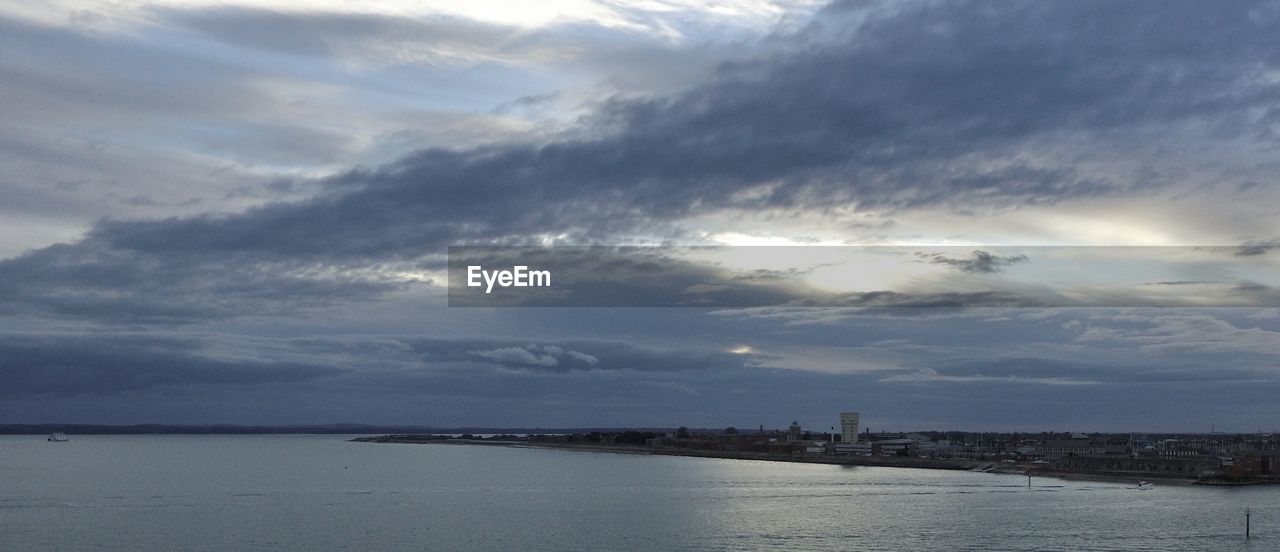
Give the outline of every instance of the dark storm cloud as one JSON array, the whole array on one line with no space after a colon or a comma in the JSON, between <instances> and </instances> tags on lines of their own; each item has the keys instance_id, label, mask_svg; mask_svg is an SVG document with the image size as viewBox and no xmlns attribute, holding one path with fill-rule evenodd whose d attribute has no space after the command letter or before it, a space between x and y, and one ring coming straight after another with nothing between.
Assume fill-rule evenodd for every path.
<instances>
[{"instance_id":1,"label":"dark storm cloud","mask_svg":"<svg viewBox=\"0 0 1280 552\"><path fill-rule=\"evenodd\" d=\"M219 359L204 352L198 340L147 336L45 335L38 336L8 334L0 338L0 397L104 395L184 384L247 385L309 381L338 373L337 369L327 366L285 362Z\"/></svg>"},{"instance_id":2,"label":"dark storm cloud","mask_svg":"<svg viewBox=\"0 0 1280 552\"><path fill-rule=\"evenodd\" d=\"M13 302L57 312L138 311L141 319L191 317L183 308L216 313L247 297L274 309L269 274L312 272L313 277L284 279L282 301L329 300L355 286L357 292L377 292L351 280L325 286L324 274L372 264L411 261L456 243L525 243L549 236L569 243L624 241L639 231L663 233L685 217L731 209L856 207L860 209L981 208L1054 202L1161 186L1163 181L1122 181L1078 168L1076 153L1053 147L1062 137L1083 136L1099 144L1130 139L1152 129L1166 129L1170 148L1208 138L1186 129L1210 126L1214 139L1245 136L1269 142L1270 119L1256 115L1274 108L1280 87L1263 75L1280 64L1279 9L1271 3L909 2L831 5L808 29L778 39L794 45L752 60L725 64L702 83L670 97L615 98L602 104L577 133L541 144L494 144L468 149L423 151L386 166L355 169L322 182L326 191L309 200L266 205L238 213L149 220L102 221L78 244L52 248L0 263ZM217 36L303 53L324 50L313 38L268 38L270 13L218 12L179 17ZM306 33L385 33L387 21L347 22L319 20ZM896 297L883 291L840 304L881 304ZM978 271L999 266L978 260L968 266ZM69 286L92 281L87 290Z\"/></svg>"},{"instance_id":3,"label":"dark storm cloud","mask_svg":"<svg viewBox=\"0 0 1280 552\"><path fill-rule=\"evenodd\" d=\"M329 194L306 202L274 205L235 215L100 225L94 234L117 247L162 253L176 249L256 251L265 254L323 258L416 255L447 243L527 239L531 233L562 235L578 242L616 238L647 225L725 208L860 206L866 208L920 208L930 206L991 206L1038 203L1129 191L1142 184L1082 173L1071 158L1028 159L1026 150L1044 150L1042 142L1077 133L1105 142L1147 129L1211 122L1216 138L1247 135L1266 139L1269 123L1250 114L1275 105L1280 87L1260 75L1280 62L1280 43L1271 28L1278 18L1274 4L1030 2L1006 3L894 3L852 26L846 6L829 7L807 34L847 24L851 30L753 61L723 65L707 82L671 97L609 100L589 120L590 136L535 145L496 144L462 151L429 150L381 168L353 171L329 180ZM734 193L758 185L768 191L743 198Z\"/></svg>"},{"instance_id":4,"label":"dark storm cloud","mask_svg":"<svg viewBox=\"0 0 1280 552\"><path fill-rule=\"evenodd\" d=\"M938 253L933 254L917 253L918 257L929 263L949 266L957 270L968 273L989 274L996 273L1011 265L1027 261L1028 257L1022 254L1007 256L1001 256L980 250L974 250L969 258L957 258Z\"/></svg>"}]
</instances>

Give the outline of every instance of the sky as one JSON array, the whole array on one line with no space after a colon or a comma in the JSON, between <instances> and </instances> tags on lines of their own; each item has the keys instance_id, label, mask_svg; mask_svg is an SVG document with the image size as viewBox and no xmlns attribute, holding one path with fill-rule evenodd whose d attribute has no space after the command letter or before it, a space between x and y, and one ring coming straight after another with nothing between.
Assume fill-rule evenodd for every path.
<instances>
[{"instance_id":1,"label":"sky","mask_svg":"<svg viewBox=\"0 0 1280 552\"><path fill-rule=\"evenodd\" d=\"M839 411L859 411L872 431L945 429L1053 431L1270 431L1280 427L1280 282L1275 281L1280 224L1280 6L1272 2L1088 1L750 1L721 4L696 0L502 2L179 0L111 3L55 1L0 6L0 422L309 424L348 423L515 427L836 426ZM656 278L633 270L626 289L637 297L750 285L750 305L480 308L448 306L447 247L464 246L646 246L674 266ZM905 248L899 263L860 265L856 285L808 246ZM1100 300L1055 303L1004 296L1050 280ZM1090 263L1020 249L1046 246L1136 252ZM670 246L730 246L738 261L668 256Z\"/></svg>"}]
</instances>

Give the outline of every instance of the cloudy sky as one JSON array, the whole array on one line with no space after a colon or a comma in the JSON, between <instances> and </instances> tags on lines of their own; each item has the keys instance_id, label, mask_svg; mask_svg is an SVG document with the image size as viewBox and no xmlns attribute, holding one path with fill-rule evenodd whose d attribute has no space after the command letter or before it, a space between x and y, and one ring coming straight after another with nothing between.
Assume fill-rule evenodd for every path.
<instances>
[{"instance_id":1,"label":"cloudy sky","mask_svg":"<svg viewBox=\"0 0 1280 552\"><path fill-rule=\"evenodd\" d=\"M840 410L859 410L872 429L1269 430L1280 427L1280 316L1273 272L1280 223L1280 6L1272 2L750 1L721 4L696 0L499 2L180 0L97 3L53 0L0 7L0 422L169 423L334 423L520 426L832 426ZM505 245L893 246L913 248L908 269L865 268L857 300L812 306L776 280L801 278L809 289L846 278L820 261L766 263L768 248L741 249L760 266L737 267L764 295L738 308L449 308L444 260L449 245ZM919 298L920 268L957 278L969 299L988 297L997 277L1030 283L1061 271L1016 246L1132 246L1187 253L1173 270L1145 280L1124 263L1086 266L1094 281L1120 274L1105 301L1067 308L1017 301L945 301L926 308L894 308ZM646 284L654 288L727 281L723 264L702 260ZM1213 294L1208 308L1133 299L1148 292Z\"/></svg>"}]
</instances>

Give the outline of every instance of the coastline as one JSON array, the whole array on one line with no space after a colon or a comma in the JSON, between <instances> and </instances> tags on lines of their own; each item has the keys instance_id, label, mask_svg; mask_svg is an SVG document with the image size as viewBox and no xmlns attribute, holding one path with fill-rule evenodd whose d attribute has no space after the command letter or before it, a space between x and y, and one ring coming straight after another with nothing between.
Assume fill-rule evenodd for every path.
<instances>
[{"instance_id":1,"label":"coastline","mask_svg":"<svg viewBox=\"0 0 1280 552\"><path fill-rule=\"evenodd\" d=\"M788 455L754 452L692 450L679 448L546 442L442 439L419 435L383 435L353 438L351 442L395 444L417 444L475 446L499 446L513 448L535 448L618 454L676 456L737 460L876 467L929 469L1053 478L1063 480L1108 482L1113 483L1136 483L1142 480L1156 480L1163 484L1194 485L1204 484L1195 479L1157 474L1107 473L1067 471L1045 468L1039 465L1002 463L998 461L877 456ZM1204 486L1238 486L1234 485L1210 484Z\"/></svg>"}]
</instances>

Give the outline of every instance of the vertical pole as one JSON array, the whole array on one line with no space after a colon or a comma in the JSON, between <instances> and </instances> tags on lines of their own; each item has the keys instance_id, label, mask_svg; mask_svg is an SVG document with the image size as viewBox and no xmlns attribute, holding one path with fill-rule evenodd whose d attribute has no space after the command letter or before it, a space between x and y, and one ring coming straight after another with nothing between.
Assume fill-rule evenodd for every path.
<instances>
[{"instance_id":1,"label":"vertical pole","mask_svg":"<svg viewBox=\"0 0 1280 552\"><path fill-rule=\"evenodd\" d=\"M1246 539L1249 540L1250 538L1250 525L1251 509L1246 507Z\"/></svg>"},{"instance_id":2,"label":"vertical pole","mask_svg":"<svg viewBox=\"0 0 1280 552\"><path fill-rule=\"evenodd\" d=\"M1032 487L1031 480L1032 476L1028 472L1027 477L1027 487L1030 488Z\"/></svg>"}]
</instances>

